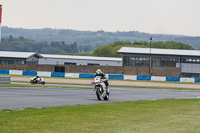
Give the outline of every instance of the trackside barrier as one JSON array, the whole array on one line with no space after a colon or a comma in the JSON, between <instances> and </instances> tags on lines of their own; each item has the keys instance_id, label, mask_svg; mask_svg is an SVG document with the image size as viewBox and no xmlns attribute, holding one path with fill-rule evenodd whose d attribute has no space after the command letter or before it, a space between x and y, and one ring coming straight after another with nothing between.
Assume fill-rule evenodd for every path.
<instances>
[{"instance_id":1,"label":"trackside barrier","mask_svg":"<svg viewBox=\"0 0 200 133\"><path fill-rule=\"evenodd\" d=\"M37 76L54 77L58 77L75 78L93 78L94 74L75 73L61 73L51 72L31 71L13 70L0 70L0 74L20 75ZM184 82L192 82L192 83L196 82L200 82L200 78L186 78L174 77L170 77L152 76L145 76L127 75L120 75L106 74L106 76L110 79L114 79L131 80L143 80L160 81L167 81Z\"/></svg>"},{"instance_id":2,"label":"trackside barrier","mask_svg":"<svg viewBox=\"0 0 200 133\"><path fill-rule=\"evenodd\" d=\"M9 74L9 70L0 70L0 74Z\"/></svg>"},{"instance_id":3,"label":"trackside barrier","mask_svg":"<svg viewBox=\"0 0 200 133\"><path fill-rule=\"evenodd\" d=\"M42 72L38 71L37 74L39 76L51 77L51 72Z\"/></svg>"},{"instance_id":4,"label":"trackside barrier","mask_svg":"<svg viewBox=\"0 0 200 133\"><path fill-rule=\"evenodd\" d=\"M79 78L79 73L65 73L65 77L70 78Z\"/></svg>"},{"instance_id":5,"label":"trackside barrier","mask_svg":"<svg viewBox=\"0 0 200 133\"><path fill-rule=\"evenodd\" d=\"M51 72L51 77L65 77L65 73L61 73Z\"/></svg>"},{"instance_id":6,"label":"trackside barrier","mask_svg":"<svg viewBox=\"0 0 200 133\"><path fill-rule=\"evenodd\" d=\"M156 76L151 76L151 81L166 81L166 77Z\"/></svg>"},{"instance_id":7,"label":"trackside barrier","mask_svg":"<svg viewBox=\"0 0 200 133\"><path fill-rule=\"evenodd\" d=\"M9 70L9 74L12 75L22 75L22 71L18 70Z\"/></svg>"},{"instance_id":8,"label":"trackside barrier","mask_svg":"<svg viewBox=\"0 0 200 133\"><path fill-rule=\"evenodd\" d=\"M124 80L137 80L137 76L128 75L124 75Z\"/></svg>"},{"instance_id":9,"label":"trackside barrier","mask_svg":"<svg viewBox=\"0 0 200 133\"><path fill-rule=\"evenodd\" d=\"M124 75L110 75L109 73L108 78L109 79L122 79L123 80L124 79Z\"/></svg>"},{"instance_id":10,"label":"trackside barrier","mask_svg":"<svg viewBox=\"0 0 200 133\"><path fill-rule=\"evenodd\" d=\"M137 80L151 80L151 76L137 76Z\"/></svg>"},{"instance_id":11,"label":"trackside barrier","mask_svg":"<svg viewBox=\"0 0 200 133\"><path fill-rule=\"evenodd\" d=\"M193 78L180 78L180 82L190 82L194 83L195 81L195 79Z\"/></svg>"},{"instance_id":12,"label":"trackside barrier","mask_svg":"<svg viewBox=\"0 0 200 133\"><path fill-rule=\"evenodd\" d=\"M169 81L180 82L180 78L178 77L166 77L166 81Z\"/></svg>"},{"instance_id":13,"label":"trackside barrier","mask_svg":"<svg viewBox=\"0 0 200 133\"><path fill-rule=\"evenodd\" d=\"M35 71L23 71L22 75L23 75L36 76L37 74L37 72Z\"/></svg>"},{"instance_id":14,"label":"trackside barrier","mask_svg":"<svg viewBox=\"0 0 200 133\"><path fill-rule=\"evenodd\" d=\"M200 82L200 78L195 78L195 82Z\"/></svg>"},{"instance_id":15,"label":"trackside barrier","mask_svg":"<svg viewBox=\"0 0 200 133\"><path fill-rule=\"evenodd\" d=\"M79 78L93 78L94 76L94 74L84 74L80 73L79 76Z\"/></svg>"}]
</instances>

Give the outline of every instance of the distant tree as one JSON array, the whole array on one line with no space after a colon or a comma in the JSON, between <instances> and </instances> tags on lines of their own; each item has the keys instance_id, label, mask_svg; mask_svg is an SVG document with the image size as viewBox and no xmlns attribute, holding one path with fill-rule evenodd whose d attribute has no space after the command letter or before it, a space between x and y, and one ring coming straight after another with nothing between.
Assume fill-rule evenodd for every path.
<instances>
[{"instance_id":1,"label":"distant tree","mask_svg":"<svg viewBox=\"0 0 200 133\"><path fill-rule=\"evenodd\" d=\"M24 39L23 35L22 37L21 35L18 39L23 41Z\"/></svg>"},{"instance_id":2,"label":"distant tree","mask_svg":"<svg viewBox=\"0 0 200 133\"><path fill-rule=\"evenodd\" d=\"M71 53L78 53L77 47L77 43L75 42L69 46L71 47L72 51Z\"/></svg>"},{"instance_id":3,"label":"distant tree","mask_svg":"<svg viewBox=\"0 0 200 133\"><path fill-rule=\"evenodd\" d=\"M9 42L12 42L13 40L13 36L11 35L9 35Z\"/></svg>"}]
</instances>

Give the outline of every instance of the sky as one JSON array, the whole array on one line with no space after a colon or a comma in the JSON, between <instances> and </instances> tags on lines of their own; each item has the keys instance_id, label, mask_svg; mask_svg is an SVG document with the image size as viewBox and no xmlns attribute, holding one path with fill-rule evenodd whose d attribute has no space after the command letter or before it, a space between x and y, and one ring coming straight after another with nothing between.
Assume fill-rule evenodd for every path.
<instances>
[{"instance_id":1,"label":"sky","mask_svg":"<svg viewBox=\"0 0 200 133\"><path fill-rule=\"evenodd\" d=\"M200 36L200 0L0 0L0 4L2 4L2 26L7 26L13 28L19 28L36 29L45 28L68 29L78 30L85 31L95 31L102 30L111 32L120 31L136 31L154 34L172 34L179 35Z\"/></svg>"}]
</instances>

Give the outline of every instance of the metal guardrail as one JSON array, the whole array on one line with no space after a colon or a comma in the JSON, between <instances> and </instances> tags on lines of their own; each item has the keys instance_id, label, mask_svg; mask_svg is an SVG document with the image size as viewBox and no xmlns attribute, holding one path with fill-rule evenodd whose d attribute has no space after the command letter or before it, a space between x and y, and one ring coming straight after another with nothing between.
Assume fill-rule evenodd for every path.
<instances>
[{"instance_id":1,"label":"metal guardrail","mask_svg":"<svg viewBox=\"0 0 200 133\"><path fill-rule=\"evenodd\" d=\"M0 84L10 84L10 77L6 76L0 76Z\"/></svg>"}]
</instances>

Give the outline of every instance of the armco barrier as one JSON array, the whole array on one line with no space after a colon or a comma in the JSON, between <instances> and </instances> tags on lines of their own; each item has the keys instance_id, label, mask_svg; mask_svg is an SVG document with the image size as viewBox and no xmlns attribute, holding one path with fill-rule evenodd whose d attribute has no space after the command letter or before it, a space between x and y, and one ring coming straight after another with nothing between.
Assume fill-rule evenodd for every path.
<instances>
[{"instance_id":1,"label":"armco barrier","mask_svg":"<svg viewBox=\"0 0 200 133\"><path fill-rule=\"evenodd\" d=\"M122 79L123 80L124 79L124 75L110 75L109 73L108 78L109 79Z\"/></svg>"},{"instance_id":2,"label":"armco barrier","mask_svg":"<svg viewBox=\"0 0 200 133\"><path fill-rule=\"evenodd\" d=\"M65 77L65 73L61 73L51 72L51 77Z\"/></svg>"},{"instance_id":3,"label":"armco barrier","mask_svg":"<svg viewBox=\"0 0 200 133\"><path fill-rule=\"evenodd\" d=\"M151 80L151 76L137 76L137 80Z\"/></svg>"},{"instance_id":4,"label":"armco barrier","mask_svg":"<svg viewBox=\"0 0 200 133\"><path fill-rule=\"evenodd\" d=\"M166 81L167 81L180 82L180 78L178 77L166 77Z\"/></svg>"},{"instance_id":5,"label":"armco barrier","mask_svg":"<svg viewBox=\"0 0 200 133\"><path fill-rule=\"evenodd\" d=\"M23 75L36 76L37 74L37 72L35 71L23 71L22 74Z\"/></svg>"},{"instance_id":6,"label":"armco barrier","mask_svg":"<svg viewBox=\"0 0 200 133\"><path fill-rule=\"evenodd\" d=\"M94 76L94 74L84 74L80 73L79 76L79 78L93 78Z\"/></svg>"},{"instance_id":7,"label":"armco barrier","mask_svg":"<svg viewBox=\"0 0 200 133\"><path fill-rule=\"evenodd\" d=\"M6 74L17 75L21 75L36 76L36 75L40 76L53 77L59 77L76 78L93 78L94 74L75 73L60 73L52 72L30 71L12 70L0 70L0 74ZM145 76L127 75L120 75L106 74L106 76L110 79L114 79L131 80L143 80L160 81L164 81L187 82L192 82L192 83L196 82L200 82L200 78L188 78L170 77L152 76Z\"/></svg>"},{"instance_id":8,"label":"armco barrier","mask_svg":"<svg viewBox=\"0 0 200 133\"><path fill-rule=\"evenodd\" d=\"M0 74L9 74L9 70L0 70Z\"/></svg>"}]
</instances>

